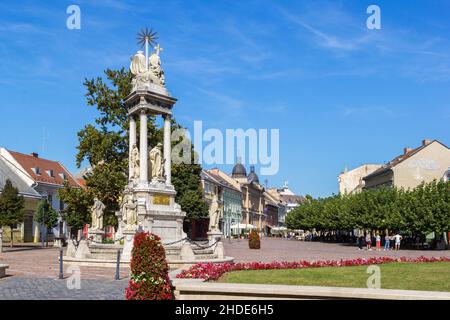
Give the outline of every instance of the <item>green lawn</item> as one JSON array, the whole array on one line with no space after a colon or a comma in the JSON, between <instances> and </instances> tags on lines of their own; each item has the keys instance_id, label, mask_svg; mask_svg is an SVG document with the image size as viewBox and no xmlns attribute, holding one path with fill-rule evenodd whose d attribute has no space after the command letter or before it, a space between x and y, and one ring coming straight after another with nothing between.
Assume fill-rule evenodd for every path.
<instances>
[{"instance_id":1,"label":"green lawn","mask_svg":"<svg viewBox=\"0 0 450 320\"><path fill-rule=\"evenodd\" d=\"M310 286L351 287L367 288L366 282L370 274L367 274L367 266L358 266L356 267L328 267L313 269L273 270L237 271L225 274L219 281L229 283L267 284L303 285ZM387 289L419 290L426 291L443 291L450 292L450 262L435 262L433 263L391 263L380 265L381 273L381 289Z\"/></svg>"}]
</instances>

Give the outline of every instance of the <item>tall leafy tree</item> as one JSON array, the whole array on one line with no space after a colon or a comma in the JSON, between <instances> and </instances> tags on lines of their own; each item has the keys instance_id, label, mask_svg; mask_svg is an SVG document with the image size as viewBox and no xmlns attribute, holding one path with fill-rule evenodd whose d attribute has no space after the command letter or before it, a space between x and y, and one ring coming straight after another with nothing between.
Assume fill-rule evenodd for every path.
<instances>
[{"instance_id":1,"label":"tall leafy tree","mask_svg":"<svg viewBox=\"0 0 450 320\"><path fill-rule=\"evenodd\" d=\"M12 248L14 243L13 232L15 227L20 223L24 222L24 212L25 202L23 197L19 195L18 189L14 187L10 180L6 180L3 190L0 195L0 228L3 226L7 226L10 228L10 232L11 240L10 245Z\"/></svg>"},{"instance_id":2,"label":"tall leafy tree","mask_svg":"<svg viewBox=\"0 0 450 320\"><path fill-rule=\"evenodd\" d=\"M89 80L85 80L84 85L87 90L86 96L88 105L97 108L98 116L93 123L86 125L78 134L79 143L78 152L76 159L79 168L87 161L92 169L86 176L87 193L91 199L96 197L106 205L105 215L106 223L117 224L114 213L119 209L120 198L128 180L128 134L129 124L128 113L124 101L131 91L131 74L123 68L119 70L106 69L105 78L99 77ZM208 212L206 204L201 196L200 181L201 166L193 164L173 164L172 170L173 184L178 192L176 200L190 216L206 216ZM150 146L154 146L158 143L163 141L163 128L158 128L155 117L148 116L148 134L147 138ZM79 198L82 203L88 198L80 192L67 187L60 194L74 201ZM172 119L172 130L181 127ZM81 214L85 216L85 209L81 208ZM76 210L73 204L70 210ZM138 143L140 138L138 129Z\"/></svg>"},{"instance_id":3,"label":"tall leafy tree","mask_svg":"<svg viewBox=\"0 0 450 320\"><path fill-rule=\"evenodd\" d=\"M63 211L64 217L68 224L71 228L72 235L75 235L75 231L82 229L86 224L90 224L91 222L90 208L92 208L93 198L88 191L82 188L73 187L66 183L64 188L60 189L59 194L60 199L64 202L66 206Z\"/></svg>"}]
</instances>

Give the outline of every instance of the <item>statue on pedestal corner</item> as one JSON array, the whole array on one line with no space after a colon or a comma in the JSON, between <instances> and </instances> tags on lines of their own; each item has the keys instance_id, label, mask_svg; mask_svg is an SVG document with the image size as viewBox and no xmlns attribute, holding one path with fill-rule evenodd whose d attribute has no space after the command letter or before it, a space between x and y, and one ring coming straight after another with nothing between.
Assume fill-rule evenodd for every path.
<instances>
[{"instance_id":1,"label":"statue on pedestal corner","mask_svg":"<svg viewBox=\"0 0 450 320\"><path fill-rule=\"evenodd\" d=\"M211 204L209 212L210 221L209 226L209 232L218 231L219 229L219 223L221 212L221 208L220 204L218 200L218 196L214 194Z\"/></svg>"},{"instance_id":2,"label":"statue on pedestal corner","mask_svg":"<svg viewBox=\"0 0 450 320\"><path fill-rule=\"evenodd\" d=\"M125 229L128 230L132 230L137 224L137 203L134 198L133 194L126 194L123 200L122 207L122 220L125 224Z\"/></svg>"},{"instance_id":3,"label":"statue on pedestal corner","mask_svg":"<svg viewBox=\"0 0 450 320\"><path fill-rule=\"evenodd\" d=\"M102 230L103 228L103 221L104 211L106 207L98 198L94 198L94 204L91 209L92 223L91 229L94 230Z\"/></svg>"}]
</instances>

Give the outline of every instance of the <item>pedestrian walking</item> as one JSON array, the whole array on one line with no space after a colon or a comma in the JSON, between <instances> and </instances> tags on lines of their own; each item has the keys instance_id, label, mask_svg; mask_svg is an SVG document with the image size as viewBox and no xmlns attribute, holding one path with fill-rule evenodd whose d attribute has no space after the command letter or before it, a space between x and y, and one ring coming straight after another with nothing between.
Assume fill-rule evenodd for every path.
<instances>
[{"instance_id":1,"label":"pedestrian walking","mask_svg":"<svg viewBox=\"0 0 450 320\"><path fill-rule=\"evenodd\" d=\"M385 237L384 251L390 250L390 240L391 238L388 233L387 233Z\"/></svg>"},{"instance_id":2,"label":"pedestrian walking","mask_svg":"<svg viewBox=\"0 0 450 320\"><path fill-rule=\"evenodd\" d=\"M397 233L394 237L395 243L395 250L397 251L401 250L400 249L402 237L401 235Z\"/></svg>"},{"instance_id":3,"label":"pedestrian walking","mask_svg":"<svg viewBox=\"0 0 450 320\"><path fill-rule=\"evenodd\" d=\"M372 249L371 250L372 241L371 234L369 231L366 236L366 242L367 250L371 251Z\"/></svg>"},{"instance_id":4,"label":"pedestrian walking","mask_svg":"<svg viewBox=\"0 0 450 320\"><path fill-rule=\"evenodd\" d=\"M381 237L379 233L377 233L376 236L376 249L377 251L381 251Z\"/></svg>"}]
</instances>

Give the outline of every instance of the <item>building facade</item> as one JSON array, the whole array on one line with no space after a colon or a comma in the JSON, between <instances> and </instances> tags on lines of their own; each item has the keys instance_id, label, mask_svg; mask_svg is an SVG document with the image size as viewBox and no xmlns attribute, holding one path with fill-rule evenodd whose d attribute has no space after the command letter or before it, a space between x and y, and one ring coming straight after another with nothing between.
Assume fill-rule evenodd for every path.
<instances>
[{"instance_id":1,"label":"building facade","mask_svg":"<svg viewBox=\"0 0 450 320\"><path fill-rule=\"evenodd\" d=\"M242 222L242 193L238 185L230 181L229 177L223 172L216 168L210 170L204 171L210 178L212 180L216 181L221 194L222 201L223 205L223 209L220 227L222 232L223 232L224 236L228 237L232 235L236 235L238 231L232 227Z\"/></svg>"},{"instance_id":2,"label":"building facade","mask_svg":"<svg viewBox=\"0 0 450 320\"><path fill-rule=\"evenodd\" d=\"M365 183L363 179L365 177L382 167L382 165L376 164L365 164L349 171L348 172L347 168L340 174L338 178L339 184L339 190L340 194L351 194L362 191L364 187Z\"/></svg>"},{"instance_id":3,"label":"building facade","mask_svg":"<svg viewBox=\"0 0 450 320\"><path fill-rule=\"evenodd\" d=\"M13 230L12 235L14 242L33 242L33 216L39 202L42 198L40 194L29 185L21 178L19 169L8 165L7 160L0 155L0 194L1 194L5 185L7 180L11 181L13 186L18 189L19 194L24 198L25 204L25 212L24 223L16 226ZM9 227L3 225L3 240L7 242L11 242L11 231Z\"/></svg>"},{"instance_id":4,"label":"building facade","mask_svg":"<svg viewBox=\"0 0 450 320\"><path fill-rule=\"evenodd\" d=\"M66 168L60 162L40 158L38 154L34 153L28 155L13 151L8 150L4 148L0 148L0 156L4 161L17 175L24 183L36 191L42 199L47 199L51 205L60 215L58 225L53 229L51 233L54 237L65 236L69 235L68 225L63 219L61 214L65 207L64 203L59 199L58 190L63 187L65 182L74 187L81 187L76 180ZM37 204L36 207L30 208L27 218L24 222L22 227L24 231L23 241L28 242L32 241L39 242L46 231L45 228L32 219L37 208Z\"/></svg>"},{"instance_id":5,"label":"building facade","mask_svg":"<svg viewBox=\"0 0 450 320\"><path fill-rule=\"evenodd\" d=\"M284 187L278 188L272 188L267 191L273 198L277 200L278 204L278 227L286 227L286 217L289 213L300 205L305 199L303 196L296 195L289 187L287 180L283 186Z\"/></svg>"},{"instance_id":6,"label":"building facade","mask_svg":"<svg viewBox=\"0 0 450 320\"><path fill-rule=\"evenodd\" d=\"M414 188L423 182L427 183L436 180L442 179L450 166L450 150L447 146L436 140L423 140L421 146L414 149L404 148L404 152L364 178L366 189L382 187L389 187L393 186L406 189Z\"/></svg>"}]
</instances>

